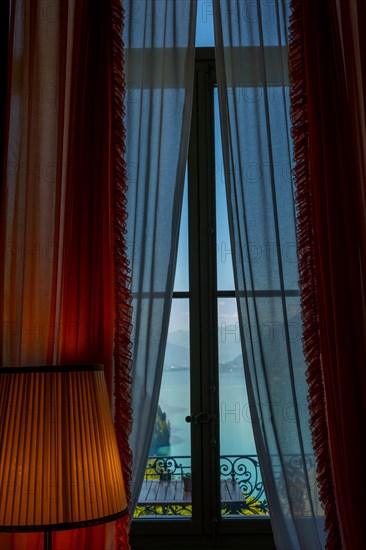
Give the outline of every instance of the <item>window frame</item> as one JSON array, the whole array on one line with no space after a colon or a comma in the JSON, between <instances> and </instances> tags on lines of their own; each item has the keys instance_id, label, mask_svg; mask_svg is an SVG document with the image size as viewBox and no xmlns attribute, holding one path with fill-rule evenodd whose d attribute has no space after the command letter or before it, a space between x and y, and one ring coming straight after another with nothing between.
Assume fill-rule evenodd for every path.
<instances>
[{"instance_id":1,"label":"window frame","mask_svg":"<svg viewBox=\"0 0 366 550\"><path fill-rule=\"evenodd\" d=\"M216 85L215 56L214 47L196 48L194 92L188 159L188 193L189 291L173 291L173 299L189 298L190 324L190 361L192 414L206 411L217 418L208 423L192 424L191 432L193 513L191 519L138 519L132 521L131 534L132 548L187 548L197 543L203 548L217 547L219 543L221 548L233 548L241 544L251 548L275 548L269 518L222 518L220 496L220 458L219 445L212 444L219 441L218 351L217 310L218 297L235 297L235 291L217 289L216 261L216 233L214 99L214 89ZM205 389L208 381L209 391Z\"/></svg>"}]
</instances>

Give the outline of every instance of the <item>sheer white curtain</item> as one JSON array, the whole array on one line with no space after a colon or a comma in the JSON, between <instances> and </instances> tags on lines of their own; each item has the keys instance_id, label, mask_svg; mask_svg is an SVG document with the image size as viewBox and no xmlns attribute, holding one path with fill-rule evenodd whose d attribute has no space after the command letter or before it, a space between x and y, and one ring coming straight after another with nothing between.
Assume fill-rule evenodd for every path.
<instances>
[{"instance_id":1,"label":"sheer white curtain","mask_svg":"<svg viewBox=\"0 0 366 550\"><path fill-rule=\"evenodd\" d=\"M155 418L161 381L173 289L186 161L187 155L193 91L196 0L123 0L125 15L124 43L125 47L125 74L127 89L125 101L126 157L128 182L127 205L128 214L127 227L133 299L133 352L132 383L133 429L130 441L133 454L132 505L136 505L145 469Z\"/></svg>"},{"instance_id":2,"label":"sheer white curtain","mask_svg":"<svg viewBox=\"0 0 366 550\"><path fill-rule=\"evenodd\" d=\"M302 351L301 334L301 319L296 246L296 217L293 186L291 175L292 147L290 135L287 56L288 30L288 2L281 0L276 1L214 0L216 52L224 159L237 300L245 363L245 370L255 438L267 495L276 547L285 550L316 550L324 547L323 521L315 480L315 462L312 448L307 405L306 367Z\"/></svg>"}]
</instances>

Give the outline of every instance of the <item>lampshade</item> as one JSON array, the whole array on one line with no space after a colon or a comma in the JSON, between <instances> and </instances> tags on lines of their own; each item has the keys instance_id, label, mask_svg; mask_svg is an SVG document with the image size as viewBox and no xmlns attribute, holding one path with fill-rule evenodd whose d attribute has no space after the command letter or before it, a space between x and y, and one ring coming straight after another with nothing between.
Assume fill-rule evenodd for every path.
<instances>
[{"instance_id":1,"label":"lampshade","mask_svg":"<svg viewBox=\"0 0 366 550\"><path fill-rule=\"evenodd\" d=\"M103 369L101 365L75 366L0 368L0 531L46 531L82 527L115 520L128 511L123 478Z\"/></svg>"}]
</instances>

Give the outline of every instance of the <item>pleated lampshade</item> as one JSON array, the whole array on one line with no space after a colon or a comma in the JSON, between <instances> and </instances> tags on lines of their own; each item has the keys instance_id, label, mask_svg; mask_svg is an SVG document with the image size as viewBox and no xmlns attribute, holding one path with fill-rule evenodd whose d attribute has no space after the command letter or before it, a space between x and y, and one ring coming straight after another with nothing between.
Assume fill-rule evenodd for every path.
<instances>
[{"instance_id":1,"label":"pleated lampshade","mask_svg":"<svg viewBox=\"0 0 366 550\"><path fill-rule=\"evenodd\" d=\"M0 531L46 531L82 527L115 520L128 511L123 478L103 369L101 365L74 366L0 368Z\"/></svg>"}]
</instances>

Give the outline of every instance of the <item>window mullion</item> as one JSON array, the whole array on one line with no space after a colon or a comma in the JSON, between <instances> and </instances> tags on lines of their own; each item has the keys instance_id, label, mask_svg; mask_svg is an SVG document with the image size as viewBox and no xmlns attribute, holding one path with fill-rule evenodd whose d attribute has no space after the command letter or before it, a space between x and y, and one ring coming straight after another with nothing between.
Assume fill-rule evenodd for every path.
<instances>
[{"instance_id":1,"label":"window mullion","mask_svg":"<svg viewBox=\"0 0 366 550\"><path fill-rule=\"evenodd\" d=\"M219 458L218 448L219 436L217 424L218 412L217 340L216 273L215 185L214 140L214 126L213 81L214 61L205 59L196 61L195 93L191 133L190 156L189 200L191 229L190 236L191 249L190 254L191 277L190 281L191 297L191 327L192 373L196 380L192 379L192 400L198 379L201 387L200 406L194 412L207 412L217 419L192 427L192 443L196 432L201 433L202 478L202 487L204 519L204 533L211 533L220 513Z\"/></svg>"}]
</instances>

